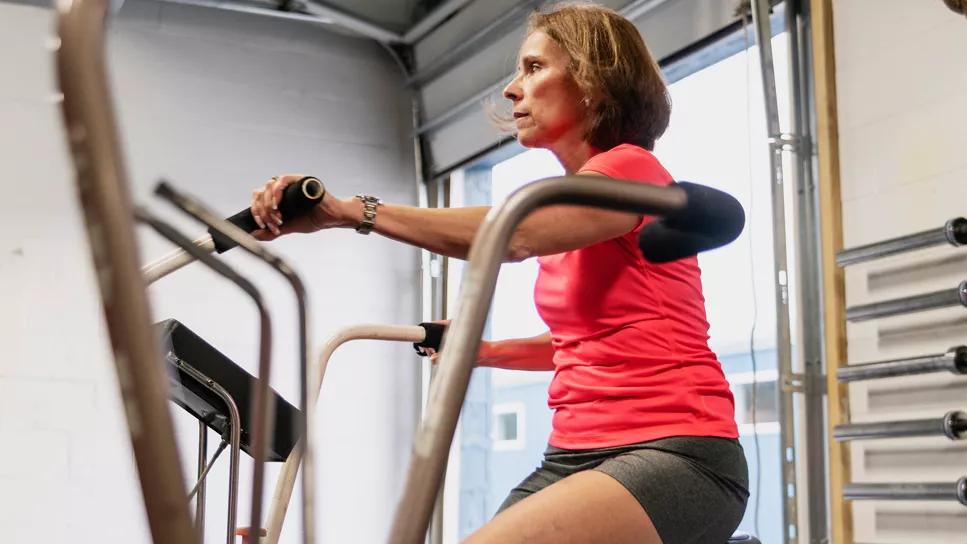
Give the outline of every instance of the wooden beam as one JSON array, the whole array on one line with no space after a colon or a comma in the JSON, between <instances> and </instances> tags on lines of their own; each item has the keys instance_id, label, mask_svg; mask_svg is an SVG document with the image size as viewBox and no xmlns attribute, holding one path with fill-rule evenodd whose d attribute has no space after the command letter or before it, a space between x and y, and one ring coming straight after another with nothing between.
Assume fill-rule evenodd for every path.
<instances>
[{"instance_id":1,"label":"wooden beam","mask_svg":"<svg viewBox=\"0 0 967 544\"><path fill-rule=\"evenodd\" d=\"M820 208L821 257L823 264L825 358L826 362L829 463L830 532L831 542L838 544L849 544L853 542L852 509L843 499L843 486L850 481L849 445L835 441L832 435L833 426L849 421L849 387L838 382L836 369L847 362L844 271L836 265L835 256L843 245L835 55L832 0L810 0L816 113L816 135Z\"/></svg>"}]
</instances>

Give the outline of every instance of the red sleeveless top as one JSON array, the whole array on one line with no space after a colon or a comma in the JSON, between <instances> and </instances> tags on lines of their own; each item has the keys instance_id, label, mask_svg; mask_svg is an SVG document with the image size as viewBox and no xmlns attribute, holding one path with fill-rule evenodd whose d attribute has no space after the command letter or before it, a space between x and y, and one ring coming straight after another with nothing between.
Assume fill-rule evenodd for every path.
<instances>
[{"instance_id":1,"label":"red sleeveless top","mask_svg":"<svg viewBox=\"0 0 967 544\"><path fill-rule=\"evenodd\" d=\"M551 331L555 371L549 390L549 407L554 411L550 444L563 449L586 449L624 445L673 436L698 436L737 437L733 397L716 356L708 347L708 331L699 270L695 256L663 265L646 262L637 250L637 233L653 217L644 217L634 230L622 236L581 249L538 258L540 269L534 291L537 310ZM666 186L674 180L649 151L633 145L623 144L592 157L581 169L618 179Z\"/></svg>"}]
</instances>

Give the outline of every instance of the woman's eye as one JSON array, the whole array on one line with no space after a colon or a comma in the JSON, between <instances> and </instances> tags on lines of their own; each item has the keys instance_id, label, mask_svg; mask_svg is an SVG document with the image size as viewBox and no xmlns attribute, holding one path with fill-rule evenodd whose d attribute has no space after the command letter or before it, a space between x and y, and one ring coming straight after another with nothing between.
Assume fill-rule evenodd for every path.
<instances>
[{"instance_id":1,"label":"woman's eye","mask_svg":"<svg viewBox=\"0 0 967 544\"><path fill-rule=\"evenodd\" d=\"M528 72L535 72L540 69L540 65L539 63L533 62L528 65Z\"/></svg>"}]
</instances>

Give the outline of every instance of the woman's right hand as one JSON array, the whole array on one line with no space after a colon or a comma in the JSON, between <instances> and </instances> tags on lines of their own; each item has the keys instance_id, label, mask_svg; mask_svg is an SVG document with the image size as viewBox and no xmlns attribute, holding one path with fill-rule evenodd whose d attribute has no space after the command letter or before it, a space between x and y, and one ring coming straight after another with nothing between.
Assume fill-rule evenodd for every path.
<instances>
[{"instance_id":1,"label":"woman's right hand","mask_svg":"<svg viewBox=\"0 0 967 544\"><path fill-rule=\"evenodd\" d=\"M303 174L284 174L270 178L263 186L253 190L250 206L253 217L261 230L253 234L260 240L272 240L282 235L296 232L309 233L328 228L342 228L356 226L362 220L362 204L355 199L341 200L327 190L321 200L308 214L283 222L278 206L286 187L304 178Z\"/></svg>"}]
</instances>

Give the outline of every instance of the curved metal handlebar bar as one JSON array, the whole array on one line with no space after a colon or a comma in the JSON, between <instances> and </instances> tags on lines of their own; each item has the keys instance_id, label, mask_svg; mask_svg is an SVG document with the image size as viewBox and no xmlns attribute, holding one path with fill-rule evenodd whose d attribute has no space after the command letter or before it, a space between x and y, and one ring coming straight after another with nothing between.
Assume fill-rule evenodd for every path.
<instances>
[{"instance_id":1,"label":"curved metal handlebar bar","mask_svg":"<svg viewBox=\"0 0 967 544\"><path fill-rule=\"evenodd\" d=\"M320 352L314 371L310 389L311 395L310 402L311 410L315 407L329 361L335 350L344 343L355 340L369 340L415 342L422 342L426 336L426 329L421 326L402 326L362 324L341 329L328 340ZM281 534L282 527L303 453L304 442L300 441L283 464L273 496L268 519L268 533L264 544L277 544Z\"/></svg>"}]
</instances>

